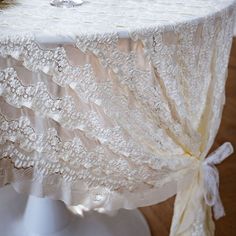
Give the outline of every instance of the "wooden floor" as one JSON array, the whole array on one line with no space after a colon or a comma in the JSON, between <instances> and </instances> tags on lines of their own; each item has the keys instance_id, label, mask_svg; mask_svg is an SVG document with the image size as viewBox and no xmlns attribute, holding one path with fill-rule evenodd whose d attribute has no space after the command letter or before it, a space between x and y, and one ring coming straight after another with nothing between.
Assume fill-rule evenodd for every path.
<instances>
[{"instance_id":1,"label":"wooden floor","mask_svg":"<svg viewBox=\"0 0 236 236\"><path fill-rule=\"evenodd\" d=\"M236 38L234 38L231 54L229 66L229 74L226 87L226 105L224 109L222 121L221 126L219 131L213 148L215 148L221 144L226 141L230 141L233 145L235 149L235 153L231 157L226 160L220 165L218 167L220 174L220 188L221 198L227 215L216 222L216 236L236 236ZM173 208L174 198L172 198L160 204L149 207L140 208L145 216L149 224L151 230L152 236L168 236L170 228L171 220L173 213Z\"/></svg>"}]
</instances>

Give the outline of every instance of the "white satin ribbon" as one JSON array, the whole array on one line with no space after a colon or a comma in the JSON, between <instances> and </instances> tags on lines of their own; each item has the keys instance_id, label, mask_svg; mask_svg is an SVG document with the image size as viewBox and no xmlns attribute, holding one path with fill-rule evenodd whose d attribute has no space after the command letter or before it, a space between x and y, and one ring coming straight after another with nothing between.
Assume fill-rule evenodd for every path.
<instances>
[{"instance_id":1,"label":"white satin ribbon","mask_svg":"<svg viewBox=\"0 0 236 236\"><path fill-rule=\"evenodd\" d=\"M226 142L217 149L212 153L203 161L204 181L204 189L205 187L204 195L205 201L207 205L213 207L214 218L217 220L218 219L225 215L224 207L223 207L219 192L219 173L215 165L219 164L223 161L233 153L233 147L230 142Z\"/></svg>"}]
</instances>

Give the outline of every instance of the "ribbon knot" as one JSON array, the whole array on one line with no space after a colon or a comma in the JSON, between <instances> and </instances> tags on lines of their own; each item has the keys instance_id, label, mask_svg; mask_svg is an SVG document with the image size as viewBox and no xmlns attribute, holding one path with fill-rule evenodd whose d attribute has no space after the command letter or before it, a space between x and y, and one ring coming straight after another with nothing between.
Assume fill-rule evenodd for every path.
<instances>
[{"instance_id":1,"label":"ribbon knot","mask_svg":"<svg viewBox=\"0 0 236 236\"><path fill-rule=\"evenodd\" d=\"M232 143L226 142L217 149L212 153L203 161L204 181L204 189L205 187L204 195L205 201L207 205L213 207L214 218L217 220L218 219L225 215L224 207L220 198L219 189L219 173L215 165L219 164L223 161L233 153L233 148L231 144Z\"/></svg>"}]
</instances>

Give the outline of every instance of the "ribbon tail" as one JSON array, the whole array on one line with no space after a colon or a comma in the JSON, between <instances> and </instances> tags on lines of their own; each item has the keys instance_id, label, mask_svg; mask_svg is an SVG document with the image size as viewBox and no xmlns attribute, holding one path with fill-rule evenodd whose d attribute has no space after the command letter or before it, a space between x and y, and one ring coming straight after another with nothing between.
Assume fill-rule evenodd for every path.
<instances>
[{"instance_id":1,"label":"ribbon tail","mask_svg":"<svg viewBox=\"0 0 236 236\"><path fill-rule=\"evenodd\" d=\"M218 196L217 202L218 203L213 206L213 211L215 220L217 220L224 216L225 216L225 212L222 202Z\"/></svg>"},{"instance_id":2,"label":"ribbon tail","mask_svg":"<svg viewBox=\"0 0 236 236\"><path fill-rule=\"evenodd\" d=\"M219 187L219 173L215 165L220 163L227 158L233 153L233 147L230 142L226 142L217 149L206 158L203 163L204 179L205 190L204 197L207 205L213 207L214 218L217 220L225 215L224 207L220 198Z\"/></svg>"}]
</instances>

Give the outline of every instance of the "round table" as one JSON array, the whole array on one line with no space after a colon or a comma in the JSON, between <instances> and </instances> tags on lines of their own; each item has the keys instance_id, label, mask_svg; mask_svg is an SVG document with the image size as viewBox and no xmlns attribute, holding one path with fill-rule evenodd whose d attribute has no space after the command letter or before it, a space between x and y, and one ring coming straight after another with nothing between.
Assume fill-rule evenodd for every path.
<instances>
[{"instance_id":1,"label":"round table","mask_svg":"<svg viewBox=\"0 0 236 236\"><path fill-rule=\"evenodd\" d=\"M125 1L111 0L87 0L80 6L69 8L58 8L50 5L50 0L7 0L0 3L0 186L10 185L19 193L30 195L29 205L39 206L38 217L41 209L45 209L42 219L49 214L46 209L52 209L54 213L60 210L61 214L51 214L51 220L56 222L53 230L48 228L48 232L41 232L42 226L36 224L34 231L48 234L56 231L68 222L71 216L65 209L65 204L78 213L93 210L103 213L110 213L122 209L135 209L142 206L156 204L176 194L175 208L170 235L213 235L214 225L211 215L212 206L216 220L225 214L219 195L219 177L215 165L220 163L232 153L233 149L231 143L225 143L212 154L208 154L217 133L225 100L224 88L227 75L227 67L232 40L236 9L236 0L129 0ZM26 207L24 222L28 222L31 217L37 213L31 213L31 207ZM142 235L149 233L146 226ZM138 216L138 221L144 223L143 218ZM47 199L62 200L56 203Z\"/></svg>"}]
</instances>

